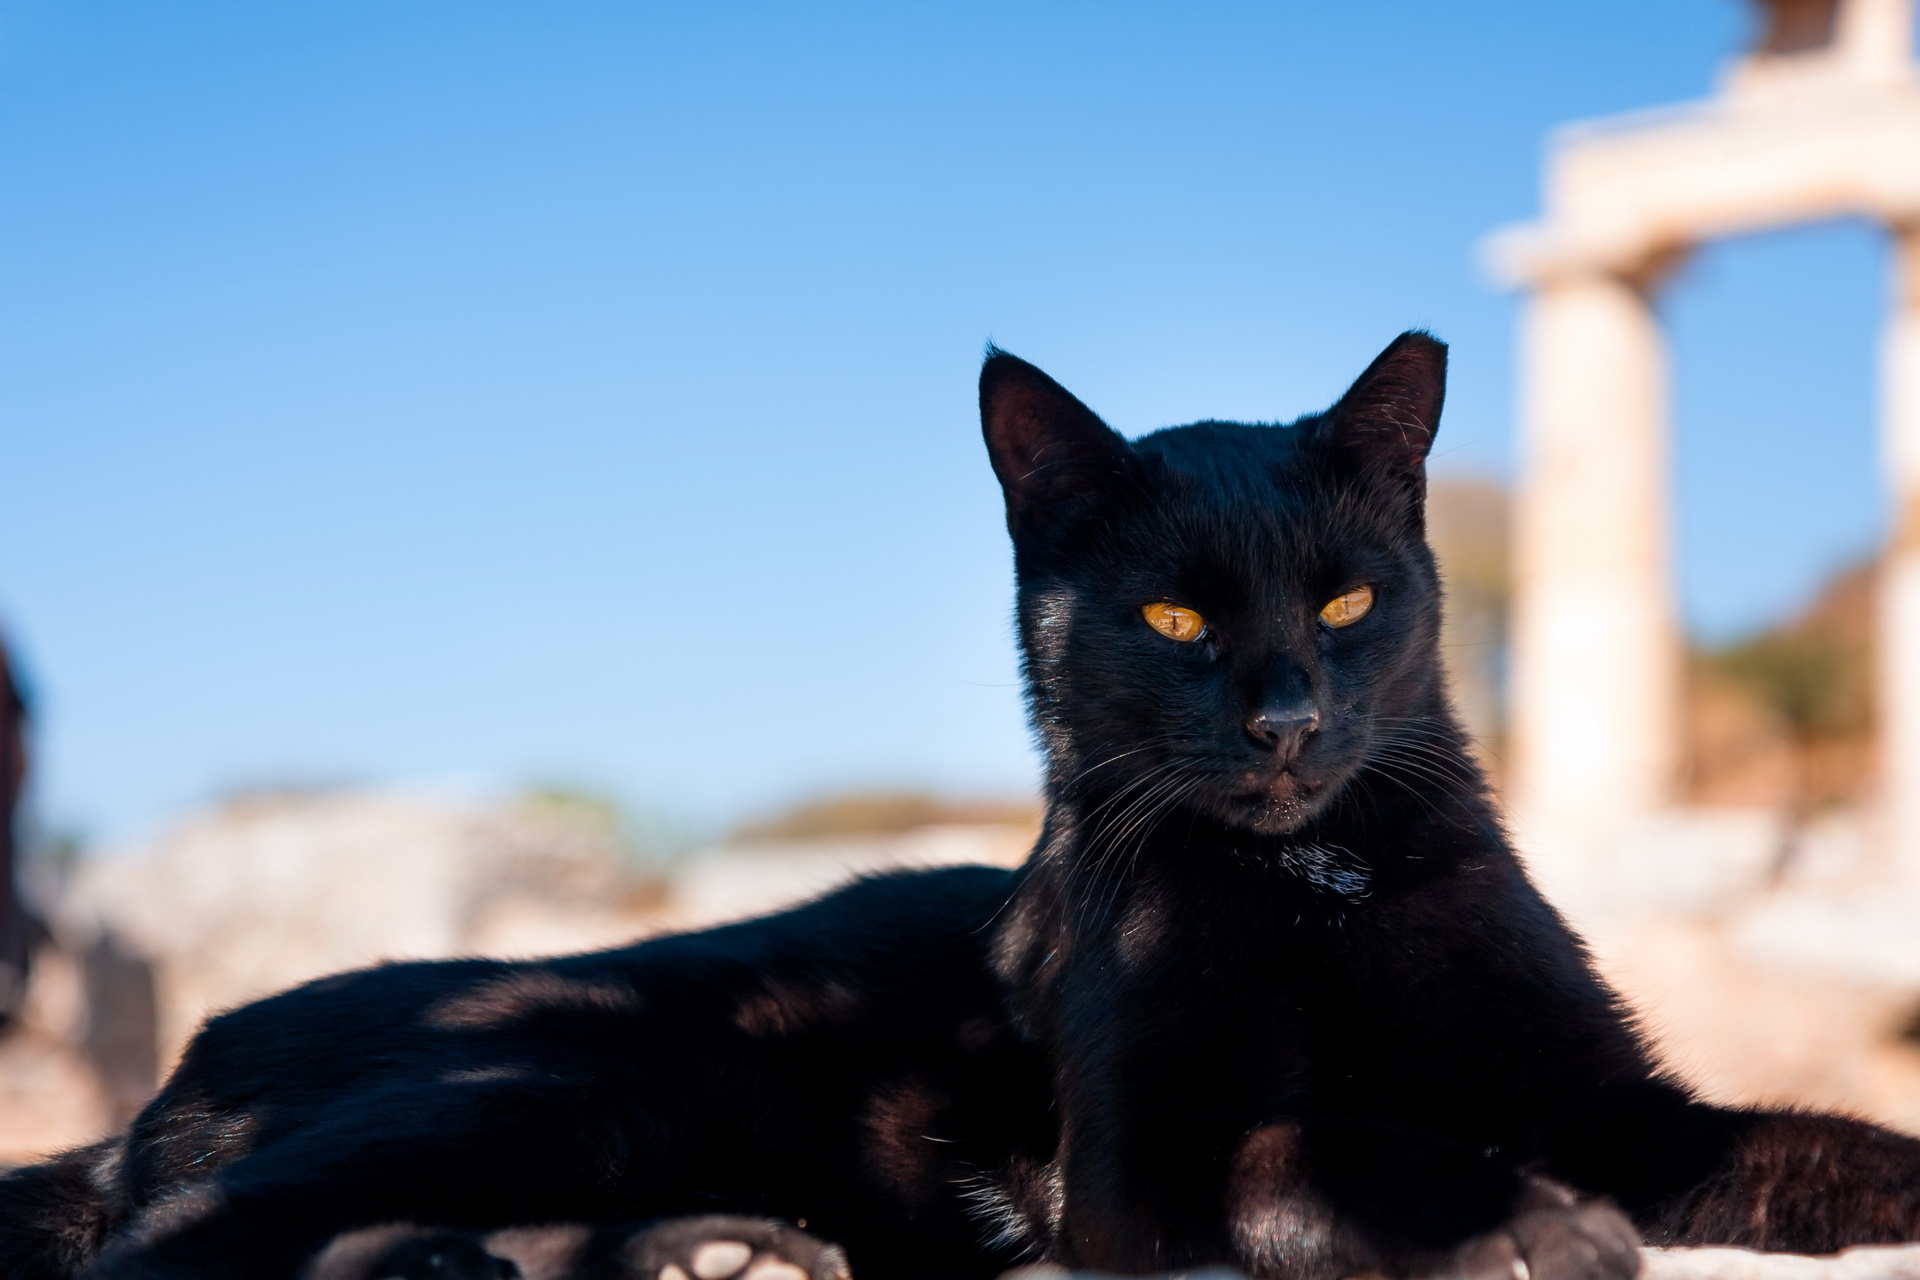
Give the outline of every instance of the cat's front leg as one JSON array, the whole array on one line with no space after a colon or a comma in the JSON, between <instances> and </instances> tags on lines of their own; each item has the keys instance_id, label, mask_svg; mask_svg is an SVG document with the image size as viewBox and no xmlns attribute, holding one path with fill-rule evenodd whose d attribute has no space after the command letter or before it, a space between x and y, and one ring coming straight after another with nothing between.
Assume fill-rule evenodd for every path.
<instances>
[{"instance_id":1,"label":"cat's front leg","mask_svg":"<svg viewBox=\"0 0 1920 1280\"><path fill-rule=\"evenodd\" d=\"M1290 1121L1260 1126L1236 1150L1226 1198L1229 1230L1238 1263L1260 1280L1327 1280L1355 1274L1471 1280L1632 1280L1639 1270L1639 1235L1626 1217L1606 1201L1581 1198L1557 1182L1522 1174L1455 1144L1365 1123Z\"/></svg>"},{"instance_id":2,"label":"cat's front leg","mask_svg":"<svg viewBox=\"0 0 1920 1280\"><path fill-rule=\"evenodd\" d=\"M704 1215L603 1227L569 1224L514 1228L485 1234L396 1224L349 1232L335 1238L307 1267L301 1280L851 1280L844 1251L794 1226L779 1221L736 1215Z\"/></svg>"}]
</instances>

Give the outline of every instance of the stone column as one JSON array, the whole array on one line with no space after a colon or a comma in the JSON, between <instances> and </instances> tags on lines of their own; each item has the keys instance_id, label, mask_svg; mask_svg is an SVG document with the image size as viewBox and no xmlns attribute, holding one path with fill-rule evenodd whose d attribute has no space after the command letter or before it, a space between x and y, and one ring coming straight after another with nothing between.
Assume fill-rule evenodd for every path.
<instances>
[{"instance_id":1,"label":"stone column","mask_svg":"<svg viewBox=\"0 0 1920 1280\"><path fill-rule=\"evenodd\" d=\"M1877 696L1887 842L1903 874L1920 884L1920 222L1893 229L1893 304L1882 343L1882 449L1895 520L1880 587L1877 656Z\"/></svg>"},{"instance_id":2,"label":"stone column","mask_svg":"<svg viewBox=\"0 0 1920 1280\"><path fill-rule=\"evenodd\" d=\"M1521 473L1515 522L1513 753L1516 836L1539 875L1565 893L1593 883L1624 829L1669 800L1680 752L1679 667L1669 576L1667 397L1664 343L1644 285L1619 274L1582 268L1541 275L1526 303L1522 324L1520 418Z\"/></svg>"}]
</instances>

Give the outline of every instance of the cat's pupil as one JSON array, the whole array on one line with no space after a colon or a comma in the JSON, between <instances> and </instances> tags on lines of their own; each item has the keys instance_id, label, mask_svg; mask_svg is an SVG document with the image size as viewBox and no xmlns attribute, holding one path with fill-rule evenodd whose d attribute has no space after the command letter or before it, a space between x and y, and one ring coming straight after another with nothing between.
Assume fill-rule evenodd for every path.
<instances>
[{"instance_id":1,"label":"cat's pupil","mask_svg":"<svg viewBox=\"0 0 1920 1280\"><path fill-rule=\"evenodd\" d=\"M1344 627L1356 622L1371 610L1374 600L1374 592L1370 586L1362 586L1341 594L1321 608L1319 616L1330 627Z\"/></svg>"},{"instance_id":2,"label":"cat's pupil","mask_svg":"<svg viewBox=\"0 0 1920 1280\"><path fill-rule=\"evenodd\" d=\"M1205 620L1194 610L1164 602L1155 602L1142 607L1142 616L1152 628L1168 638L1184 643L1190 643L1199 639L1205 632Z\"/></svg>"}]
</instances>

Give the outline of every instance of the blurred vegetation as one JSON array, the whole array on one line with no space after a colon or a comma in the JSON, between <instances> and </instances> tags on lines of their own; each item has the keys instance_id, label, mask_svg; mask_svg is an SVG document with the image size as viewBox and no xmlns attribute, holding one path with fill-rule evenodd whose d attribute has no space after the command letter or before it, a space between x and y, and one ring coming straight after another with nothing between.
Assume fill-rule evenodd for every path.
<instances>
[{"instance_id":1,"label":"blurred vegetation","mask_svg":"<svg viewBox=\"0 0 1920 1280\"><path fill-rule=\"evenodd\" d=\"M528 809L564 818L610 841L630 874L655 874L703 843L709 833L698 825L661 812L637 808L589 785L551 781L530 785L519 793L518 803Z\"/></svg>"},{"instance_id":2,"label":"blurred vegetation","mask_svg":"<svg viewBox=\"0 0 1920 1280\"><path fill-rule=\"evenodd\" d=\"M521 795L520 802L529 808L562 815L611 835L622 834L625 821L621 805L610 797L587 789L548 783L529 787Z\"/></svg>"},{"instance_id":3,"label":"blurred vegetation","mask_svg":"<svg viewBox=\"0 0 1920 1280\"><path fill-rule=\"evenodd\" d=\"M1863 585L1866 572L1857 571L1829 587L1813 611L1742 643L1705 655L1705 664L1730 683L1742 688L1777 716L1784 728L1806 744L1833 737L1858 737L1868 731L1871 712L1867 628L1870 606ZM1836 608L1836 597L1861 596L1857 608Z\"/></svg>"},{"instance_id":4,"label":"blurred vegetation","mask_svg":"<svg viewBox=\"0 0 1920 1280\"><path fill-rule=\"evenodd\" d=\"M1694 799L1712 802L1778 804L1800 817L1827 806L1862 801L1872 783L1874 564L1859 564L1832 577L1806 609L1736 644L1697 651L1691 658L1689 701L1689 789Z\"/></svg>"},{"instance_id":5,"label":"blurred vegetation","mask_svg":"<svg viewBox=\"0 0 1920 1280\"><path fill-rule=\"evenodd\" d=\"M997 799L952 799L912 790L848 791L808 800L762 818L742 824L730 834L733 841L816 839L831 836L896 834L926 826L948 824L1039 824L1039 807L1032 801Z\"/></svg>"}]
</instances>

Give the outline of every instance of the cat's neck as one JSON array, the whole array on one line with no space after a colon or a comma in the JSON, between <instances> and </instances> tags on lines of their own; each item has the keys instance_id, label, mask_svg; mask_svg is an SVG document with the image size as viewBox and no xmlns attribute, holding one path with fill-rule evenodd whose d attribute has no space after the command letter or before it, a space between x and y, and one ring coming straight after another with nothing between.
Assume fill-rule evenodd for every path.
<instances>
[{"instance_id":1,"label":"cat's neck","mask_svg":"<svg viewBox=\"0 0 1920 1280\"><path fill-rule=\"evenodd\" d=\"M1479 871L1513 859L1481 773L1454 718L1444 714L1427 725L1422 741L1425 771L1394 772L1384 759L1355 776L1325 810L1295 832L1256 833L1177 805L1139 822L1103 820L1102 798L1057 794L1051 798L1040 844L1021 872L1013 900L996 926L995 967L1014 993L1013 1009L1032 1032L1050 1024L1067 968L1101 987L1127 967L1110 968L1103 957L1124 958L1145 934L1159 933L1171 949L1163 954L1242 964L1286 945L1283 932L1303 946L1311 935L1344 936L1361 918L1393 913L1390 903L1416 900L1428 887L1469 867Z\"/></svg>"}]
</instances>

